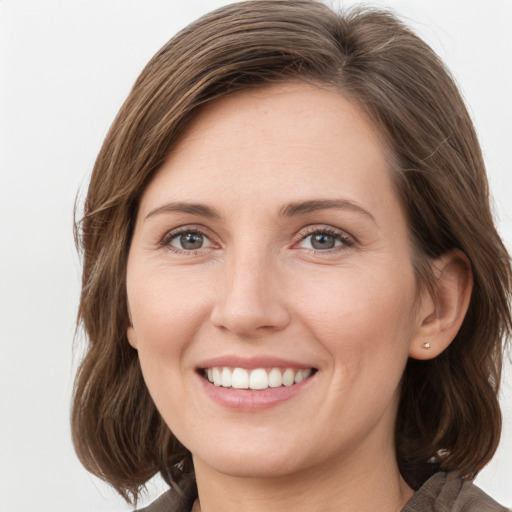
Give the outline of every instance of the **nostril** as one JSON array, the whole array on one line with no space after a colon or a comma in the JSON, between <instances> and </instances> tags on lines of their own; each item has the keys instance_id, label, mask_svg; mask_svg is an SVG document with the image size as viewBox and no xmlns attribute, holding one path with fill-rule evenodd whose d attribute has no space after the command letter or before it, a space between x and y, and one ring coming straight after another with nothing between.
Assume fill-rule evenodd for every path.
<instances>
[{"instance_id":1,"label":"nostril","mask_svg":"<svg viewBox=\"0 0 512 512\"><path fill-rule=\"evenodd\" d=\"M210 316L211 323L216 327L244 337L258 336L265 335L270 332L286 328L289 324L291 317L285 307L277 303L268 302L264 304L259 304L253 303L251 306L246 298L246 304L238 303L237 304L227 303L215 307Z\"/></svg>"}]
</instances>

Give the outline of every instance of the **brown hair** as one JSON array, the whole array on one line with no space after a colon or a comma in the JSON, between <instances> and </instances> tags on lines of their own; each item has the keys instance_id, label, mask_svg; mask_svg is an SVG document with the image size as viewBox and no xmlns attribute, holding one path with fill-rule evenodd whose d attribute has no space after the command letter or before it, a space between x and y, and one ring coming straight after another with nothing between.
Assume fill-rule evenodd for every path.
<instances>
[{"instance_id":1,"label":"brown hair","mask_svg":"<svg viewBox=\"0 0 512 512\"><path fill-rule=\"evenodd\" d=\"M465 252L471 264L474 286L468 313L454 342L438 357L429 361L410 360L405 371L396 429L397 458L405 479L415 488L434 469L454 470L473 477L493 456L500 438L501 416L497 396L502 366L503 344L512 327L509 299L512 285L510 259L493 223L483 160L472 122L454 82L435 53L391 13L361 8L338 14L318 2L305 0L264 0L232 4L207 15L180 32L157 53L142 72L109 131L96 161L85 204L85 215L76 230L83 250L83 281L78 319L88 335L88 348L76 378L72 418L73 440L80 460L88 470L112 484L127 499L136 499L143 484L159 471L167 482L183 486L184 476L193 472L190 454L171 433L157 411L143 381L136 351L127 342L128 315L125 284L126 264L138 202L144 188L172 150L201 105L231 92L278 81L305 80L335 87L365 109L387 139L395 159L396 185L408 216L418 281L423 286L434 286L429 261L455 248Z\"/></svg>"}]
</instances>

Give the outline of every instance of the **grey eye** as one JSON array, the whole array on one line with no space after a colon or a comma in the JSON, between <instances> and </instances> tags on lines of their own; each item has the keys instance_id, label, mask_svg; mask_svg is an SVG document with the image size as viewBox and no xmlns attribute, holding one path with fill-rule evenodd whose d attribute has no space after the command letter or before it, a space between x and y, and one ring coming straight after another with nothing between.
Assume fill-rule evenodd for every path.
<instances>
[{"instance_id":1,"label":"grey eye","mask_svg":"<svg viewBox=\"0 0 512 512\"><path fill-rule=\"evenodd\" d=\"M336 238L332 235L325 233L316 233L311 235L310 236L310 241L311 247L317 250L326 250L334 248L336 244Z\"/></svg>"},{"instance_id":2,"label":"grey eye","mask_svg":"<svg viewBox=\"0 0 512 512\"><path fill-rule=\"evenodd\" d=\"M342 245L347 242L341 240L340 235L332 234L326 232L318 231L311 234L307 236L301 241L300 246L307 249L311 249L319 251L333 249Z\"/></svg>"},{"instance_id":3,"label":"grey eye","mask_svg":"<svg viewBox=\"0 0 512 512\"><path fill-rule=\"evenodd\" d=\"M179 249L186 250L197 250L203 248L203 247L208 239L202 234L197 232L185 232L176 235L172 240L170 245Z\"/></svg>"},{"instance_id":4,"label":"grey eye","mask_svg":"<svg viewBox=\"0 0 512 512\"><path fill-rule=\"evenodd\" d=\"M189 250L198 249L202 247L203 243L203 237L201 234L191 233L187 233L180 236L180 242L183 248Z\"/></svg>"}]
</instances>

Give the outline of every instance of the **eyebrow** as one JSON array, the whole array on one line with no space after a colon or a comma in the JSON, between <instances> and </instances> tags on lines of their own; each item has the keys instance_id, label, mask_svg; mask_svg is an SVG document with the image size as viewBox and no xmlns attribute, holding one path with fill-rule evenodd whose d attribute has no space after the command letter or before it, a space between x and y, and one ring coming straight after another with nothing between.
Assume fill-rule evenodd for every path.
<instances>
[{"instance_id":1,"label":"eyebrow","mask_svg":"<svg viewBox=\"0 0 512 512\"><path fill-rule=\"evenodd\" d=\"M316 199L312 200L291 203L283 207L280 211L280 217L292 217L328 209L341 209L350 210L363 215L367 216L376 222L372 214L357 204L349 200L341 199ZM176 202L170 202L151 210L145 218L145 220L159 214L176 212L190 214L204 217L210 219L217 220L222 217L216 210L206 205L198 203Z\"/></svg>"},{"instance_id":2,"label":"eyebrow","mask_svg":"<svg viewBox=\"0 0 512 512\"><path fill-rule=\"evenodd\" d=\"M145 218L146 220L151 217L159 214L173 212L184 213L201 216L207 218L216 220L220 218L220 214L215 210L203 204L196 203L176 202L171 202L151 210Z\"/></svg>"},{"instance_id":3,"label":"eyebrow","mask_svg":"<svg viewBox=\"0 0 512 512\"><path fill-rule=\"evenodd\" d=\"M282 208L279 214L284 217L291 217L328 209L340 209L349 210L367 216L376 222L372 214L357 204L349 200L341 199L317 199L300 202L294 202Z\"/></svg>"}]
</instances>

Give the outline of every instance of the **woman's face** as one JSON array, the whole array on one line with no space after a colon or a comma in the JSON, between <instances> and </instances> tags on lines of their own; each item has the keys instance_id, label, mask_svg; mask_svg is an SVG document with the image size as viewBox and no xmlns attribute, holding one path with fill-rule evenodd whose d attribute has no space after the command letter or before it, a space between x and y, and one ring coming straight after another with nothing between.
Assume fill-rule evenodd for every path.
<instances>
[{"instance_id":1,"label":"woman's face","mask_svg":"<svg viewBox=\"0 0 512 512\"><path fill-rule=\"evenodd\" d=\"M137 348L146 384L162 416L177 438L193 453L195 466L240 476L277 476L331 464L371 463L373 459L393 452L393 434L400 380L421 319L416 315L416 289L405 217L394 189L384 146L375 127L356 106L338 92L302 84L287 84L234 94L207 106L148 186L141 200L128 262L127 289L132 325L128 330L129 342Z\"/></svg>"}]
</instances>

